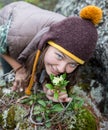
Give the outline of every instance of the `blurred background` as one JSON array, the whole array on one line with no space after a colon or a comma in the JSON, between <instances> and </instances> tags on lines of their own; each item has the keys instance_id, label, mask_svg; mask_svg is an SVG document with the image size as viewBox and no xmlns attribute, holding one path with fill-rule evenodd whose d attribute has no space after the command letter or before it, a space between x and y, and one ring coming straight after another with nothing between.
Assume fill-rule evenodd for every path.
<instances>
[{"instance_id":1,"label":"blurred background","mask_svg":"<svg viewBox=\"0 0 108 130\"><path fill-rule=\"evenodd\" d=\"M30 3L31 3L45 9L52 10L53 10L58 1L59 0L22 0ZM0 8L7 4L8 4L12 2L18 1L22 1L20 0L0 0Z\"/></svg>"}]
</instances>

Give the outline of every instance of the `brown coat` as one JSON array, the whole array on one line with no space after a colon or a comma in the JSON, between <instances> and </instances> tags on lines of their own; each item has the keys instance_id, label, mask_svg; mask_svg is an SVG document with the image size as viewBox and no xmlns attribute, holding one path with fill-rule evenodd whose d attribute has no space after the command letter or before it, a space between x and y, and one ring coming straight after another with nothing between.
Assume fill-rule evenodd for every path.
<instances>
[{"instance_id":1,"label":"brown coat","mask_svg":"<svg viewBox=\"0 0 108 130\"><path fill-rule=\"evenodd\" d=\"M62 20L66 17L64 16L51 11L45 10L42 9L31 4L21 1L19 2L14 2L6 6L0 10L0 25L5 24L8 19L11 12L12 12L12 20L7 38L7 42L9 50L9 53L13 58L21 60L26 59L27 59L28 55L32 53L32 51L36 50L37 48L37 46L41 38L48 30L52 24Z\"/></svg>"}]
</instances>

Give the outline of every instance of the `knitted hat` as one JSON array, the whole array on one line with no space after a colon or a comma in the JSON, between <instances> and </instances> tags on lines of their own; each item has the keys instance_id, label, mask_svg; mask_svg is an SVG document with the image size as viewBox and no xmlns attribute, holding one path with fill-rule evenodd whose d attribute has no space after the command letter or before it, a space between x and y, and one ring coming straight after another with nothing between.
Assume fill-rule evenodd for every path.
<instances>
[{"instance_id":1,"label":"knitted hat","mask_svg":"<svg viewBox=\"0 0 108 130\"><path fill-rule=\"evenodd\" d=\"M36 69L36 67L40 53L40 52L44 45L48 43L50 45L54 47L68 56L80 64L84 64L84 62L88 60L92 55L94 50L95 50L97 39L98 38L97 31L95 25L97 25L100 21L102 18L102 11L99 7L90 5L88 6L87 6L80 11L80 17L72 17L72 16L65 19L64 20L54 24L50 27L49 31L44 34L38 46L38 50L36 55L36 59L35 59L33 68L32 72L32 76L28 87L26 91L26 94L29 93L33 84L33 77L35 73Z\"/></svg>"},{"instance_id":2,"label":"knitted hat","mask_svg":"<svg viewBox=\"0 0 108 130\"><path fill-rule=\"evenodd\" d=\"M89 6L91 5L87 6L80 11L80 17L71 17L67 18L62 21L52 25L50 28L50 29L43 37L40 43L42 45L46 43L47 43L61 51L70 57L74 60L81 64L82 64L86 61L91 57L96 46L97 38L98 38L97 31L95 25L99 23L102 17L102 10L99 8L95 6Z\"/></svg>"}]
</instances>

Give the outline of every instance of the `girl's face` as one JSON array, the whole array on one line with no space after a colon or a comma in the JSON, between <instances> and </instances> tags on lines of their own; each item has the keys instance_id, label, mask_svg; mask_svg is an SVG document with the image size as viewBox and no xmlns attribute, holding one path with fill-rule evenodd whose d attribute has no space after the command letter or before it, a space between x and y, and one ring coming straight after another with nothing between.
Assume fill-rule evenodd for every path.
<instances>
[{"instance_id":1,"label":"girl's face","mask_svg":"<svg viewBox=\"0 0 108 130\"><path fill-rule=\"evenodd\" d=\"M78 64L78 63L73 60L66 55L61 52L57 49L51 46L49 46L45 54L44 59L44 63L46 71L48 75L52 74L56 76L62 73L71 73L77 68Z\"/></svg>"}]
</instances>

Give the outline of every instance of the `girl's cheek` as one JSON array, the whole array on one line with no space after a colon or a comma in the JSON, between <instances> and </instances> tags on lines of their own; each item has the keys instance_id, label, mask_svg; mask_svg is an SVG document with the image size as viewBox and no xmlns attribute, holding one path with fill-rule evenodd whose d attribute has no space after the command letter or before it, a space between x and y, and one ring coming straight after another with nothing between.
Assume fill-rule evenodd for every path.
<instances>
[{"instance_id":1,"label":"girl's cheek","mask_svg":"<svg viewBox=\"0 0 108 130\"><path fill-rule=\"evenodd\" d=\"M71 73L76 69L74 68L67 68L66 71L66 73Z\"/></svg>"}]
</instances>

